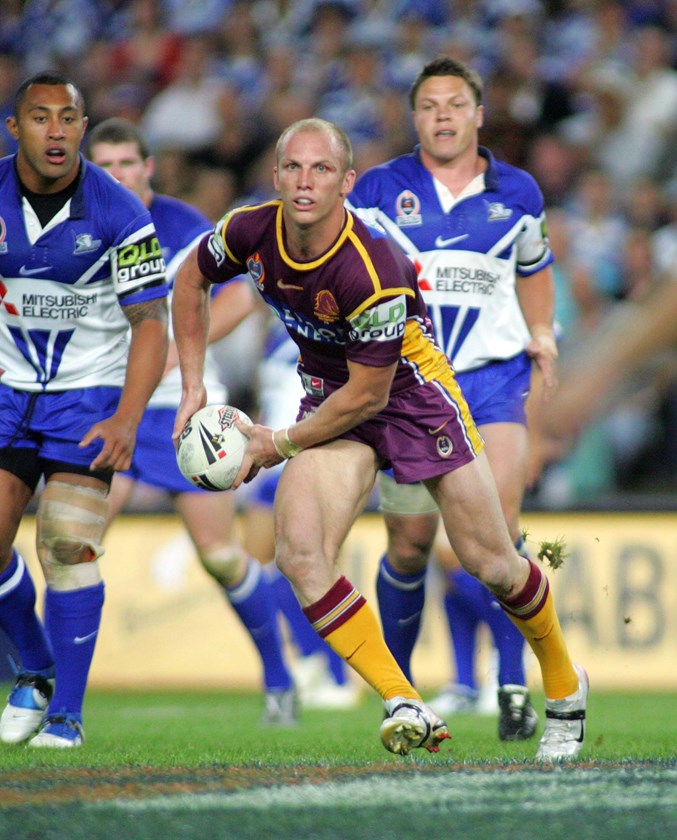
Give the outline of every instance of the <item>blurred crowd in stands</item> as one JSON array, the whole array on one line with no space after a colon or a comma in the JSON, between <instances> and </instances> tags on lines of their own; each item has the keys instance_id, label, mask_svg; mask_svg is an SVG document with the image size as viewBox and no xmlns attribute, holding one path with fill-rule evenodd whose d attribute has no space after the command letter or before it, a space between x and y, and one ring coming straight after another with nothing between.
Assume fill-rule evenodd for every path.
<instances>
[{"instance_id":1,"label":"blurred crowd in stands","mask_svg":"<svg viewBox=\"0 0 677 840\"><path fill-rule=\"evenodd\" d=\"M229 207L270 197L274 141L292 120L315 114L337 122L354 141L357 172L411 149L415 141L406 94L421 66L440 52L463 58L479 71L485 82L485 124L479 138L500 158L530 171L545 195L552 246L556 255L557 309L562 355L597 328L614 308L641 299L657 282L677 282L677 2L673 0L246 0L4 0L0 9L0 111L7 117L17 85L31 72L51 68L69 73L86 92L90 127L111 116L124 116L141 124L156 158L155 189L187 200L216 221ZM587 428L571 448L536 447L534 457L548 463L525 505L552 508L591 504L607 494L663 493L674 500L677 489L677 383L675 353L667 353L629 383L613 411ZM253 407L260 332L249 324L224 343L221 354L232 403ZM1 154L14 152L12 138L0 131Z\"/></svg>"}]
</instances>

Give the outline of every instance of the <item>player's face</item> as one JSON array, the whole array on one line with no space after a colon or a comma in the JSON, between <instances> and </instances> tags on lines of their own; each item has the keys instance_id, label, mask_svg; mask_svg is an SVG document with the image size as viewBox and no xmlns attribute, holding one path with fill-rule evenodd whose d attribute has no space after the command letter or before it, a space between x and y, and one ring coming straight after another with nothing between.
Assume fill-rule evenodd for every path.
<instances>
[{"instance_id":1,"label":"player's face","mask_svg":"<svg viewBox=\"0 0 677 840\"><path fill-rule=\"evenodd\" d=\"M285 219L301 228L320 224L329 219L338 220L341 225L344 218L344 200L352 188L355 178L355 170L345 171L345 166L338 142L331 134L320 131L300 130L292 134L274 171L274 184L284 203Z\"/></svg>"},{"instance_id":2,"label":"player's face","mask_svg":"<svg viewBox=\"0 0 677 840\"><path fill-rule=\"evenodd\" d=\"M438 163L444 163L453 161L465 154L475 154L479 129L483 120L483 107L477 105L471 88L462 78L451 76L436 76L426 79L421 85L416 96L413 118L423 154L428 156Z\"/></svg>"},{"instance_id":3,"label":"player's face","mask_svg":"<svg viewBox=\"0 0 677 840\"><path fill-rule=\"evenodd\" d=\"M114 178L138 196L144 203L148 203L151 191L150 186L150 179L152 175L153 165L151 158L143 159L136 142L131 141L120 143L96 142L90 149L89 155L92 162L107 170Z\"/></svg>"},{"instance_id":4,"label":"player's face","mask_svg":"<svg viewBox=\"0 0 677 840\"><path fill-rule=\"evenodd\" d=\"M10 132L19 145L17 165L22 182L34 192L51 193L56 192L68 186L76 176L79 168L79 150L87 124L87 118L83 115L81 102L74 87L70 85L48 85L34 84L29 87L21 104L17 118L9 117L7 123Z\"/></svg>"}]
</instances>

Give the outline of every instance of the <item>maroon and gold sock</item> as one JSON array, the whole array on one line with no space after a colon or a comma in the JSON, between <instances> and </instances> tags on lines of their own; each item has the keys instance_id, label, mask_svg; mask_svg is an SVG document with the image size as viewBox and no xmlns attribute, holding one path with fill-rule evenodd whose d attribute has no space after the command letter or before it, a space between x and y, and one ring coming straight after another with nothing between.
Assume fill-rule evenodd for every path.
<instances>
[{"instance_id":1,"label":"maroon and gold sock","mask_svg":"<svg viewBox=\"0 0 677 840\"><path fill-rule=\"evenodd\" d=\"M578 688L578 678L570 658L555 608L547 577L530 559L530 574L524 587L518 595L499 601L504 610L523 635L538 659L541 669L545 696L550 699L561 699L576 692Z\"/></svg>"},{"instance_id":2,"label":"maroon and gold sock","mask_svg":"<svg viewBox=\"0 0 677 840\"><path fill-rule=\"evenodd\" d=\"M406 678L386 645L376 617L364 598L345 577L341 577L321 599L305 608L304 612L315 630L329 645L340 656L385 700L397 696L421 700L420 696Z\"/></svg>"}]
</instances>

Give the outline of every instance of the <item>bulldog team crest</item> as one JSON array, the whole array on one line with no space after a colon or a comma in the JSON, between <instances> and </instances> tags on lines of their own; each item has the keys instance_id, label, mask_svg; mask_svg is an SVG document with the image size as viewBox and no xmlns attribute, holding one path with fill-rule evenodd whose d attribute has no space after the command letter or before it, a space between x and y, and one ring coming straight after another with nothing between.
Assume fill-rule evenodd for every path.
<instances>
[{"instance_id":1,"label":"bulldog team crest","mask_svg":"<svg viewBox=\"0 0 677 840\"><path fill-rule=\"evenodd\" d=\"M396 222L399 227L420 226L422 223L422 217L420 213L421 204L419 199L414 193L409 190L405 190L396 197Z\"/></svg>"}]
</instances>

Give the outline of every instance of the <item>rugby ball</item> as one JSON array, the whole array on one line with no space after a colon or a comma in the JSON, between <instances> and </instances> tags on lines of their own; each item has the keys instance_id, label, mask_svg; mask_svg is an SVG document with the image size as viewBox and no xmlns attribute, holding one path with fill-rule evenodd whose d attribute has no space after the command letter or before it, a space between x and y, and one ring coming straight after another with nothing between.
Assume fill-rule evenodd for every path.
<instances>
[{"instance_id":1,"label":"rugby ball","mask_svg":"<svg viewBox=\"0 0 677 840\"><path fill-rule=\"evenodd\" d=\"M220 491L229 489L234 481L241 466L248 440L246 436L235 427L235 420L251 425L252 421L244 412L230 405L213 404L200 409L187 422L179 438L176 455L179 470L192 484L205 490Z\"/></svg>"}]
</instances>

